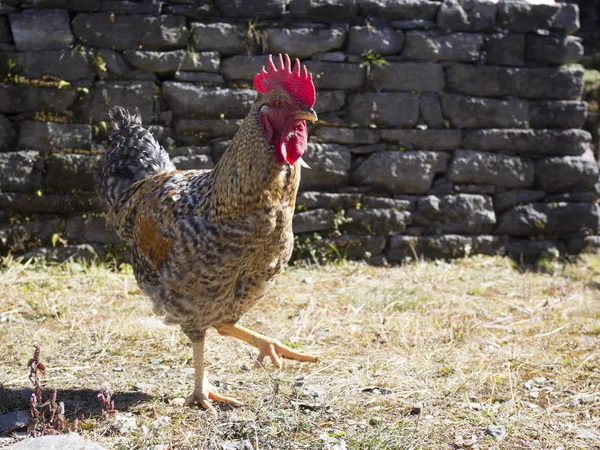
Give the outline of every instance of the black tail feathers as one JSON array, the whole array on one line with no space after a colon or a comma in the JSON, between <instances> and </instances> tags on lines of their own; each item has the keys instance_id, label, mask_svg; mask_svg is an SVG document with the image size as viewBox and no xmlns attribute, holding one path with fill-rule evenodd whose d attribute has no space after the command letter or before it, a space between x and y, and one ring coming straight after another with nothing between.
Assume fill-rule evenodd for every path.
<instances>
[{"instance_id":1,"label":"black tail feathers","mask_svg":"<svg viewBox=\"0 0 600 450\"><path fill-rule=\"evenodd\" d=\"M141 115L138 108L133 116L124 107L116 106L109 111L109 117L114 123L114 129L108 136L113 145L105 152L106 159L95 174L96 190L100 197L106 202L108 206L112 207L115 201L131 184L156 174L176 170L165 150L154 138L150 132L141 126Z\"/></svg>"}]
</instances>

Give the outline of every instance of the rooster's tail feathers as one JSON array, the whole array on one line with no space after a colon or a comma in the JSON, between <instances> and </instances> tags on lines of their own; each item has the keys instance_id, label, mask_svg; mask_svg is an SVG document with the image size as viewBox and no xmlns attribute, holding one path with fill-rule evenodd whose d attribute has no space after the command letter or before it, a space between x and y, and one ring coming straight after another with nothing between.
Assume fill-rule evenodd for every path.
<instances>
[{"instance_id":1,"label":"rooster's tail feathers","mask_svg":"<svg viewBox=\"0 0 600 450\"><path fill-rule=\"evenodd\" d=\"M141 115L138 109L134 115L122 107L116 106L110 110L109 117L114 123L114 130L110 133L109 138L112 143L111 147L106 151L106 159L95 174L96 189L101 198L112 208L116 200L131 184L156 174L176 170L165 150L154 138L150 132L141 126Z\"/></svg>"}]
</instances>

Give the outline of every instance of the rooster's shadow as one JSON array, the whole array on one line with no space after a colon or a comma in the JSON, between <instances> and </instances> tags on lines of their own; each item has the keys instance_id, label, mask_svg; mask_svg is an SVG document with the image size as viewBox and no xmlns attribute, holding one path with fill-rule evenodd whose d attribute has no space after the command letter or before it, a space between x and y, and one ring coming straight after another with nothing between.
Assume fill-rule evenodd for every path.
<instances>
[{"instance_id":1,"label":"rooster's shadow","mask_svg":"<svg viewBox=\"0 0 600 450\"><path fill-rule=\"evenodd\" d=\"M101 416L101 409L98 397L98 389L74 388L75 389L57 389L57 402L63 402L65 407L65 412L67 417L78 417L83 414L86 417L97 417ZM18 389L7 388L0 385L0 415L9 412L29 409L32 390L28 388ZM149 400L153 397L146 393L135 391L117 391L112 394L112 400L117 411L127 411ZM49 396L51 392L44 388L44 396Z\"/></svg>"}]
</instances>

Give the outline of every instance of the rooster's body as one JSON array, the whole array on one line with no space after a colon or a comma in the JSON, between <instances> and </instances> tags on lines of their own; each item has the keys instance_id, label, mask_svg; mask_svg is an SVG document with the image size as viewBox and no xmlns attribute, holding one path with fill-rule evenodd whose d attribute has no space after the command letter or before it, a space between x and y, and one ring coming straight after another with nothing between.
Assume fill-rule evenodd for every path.
<instances>
[{"instance_id":1,"label":"rooster's body","mask_svg":"<svg viewBox=\"0 0 600 450\"><path fill-rule=\"evenodd\" d=\"M297 353L273 340L236 325L243 314L264 296L267 288L289 260L293 248L292 219L300 176L300 157L306 145L306 119L316 118L306 101L300 102L288 92L288 87L267 78L272 75L310 80L305 70L301 76L298 64L293 75L288 60L285 65L280 58L279 72L270 64L269 73L258 74L257 87L267 94L250 111L226 152L212 171L176 171L166 152L141 125L139 115L130 116L122 107L111 110L111 118L115 123L115 131L110 135L114 145L107 152L105 162L97 175L97 190L110 207L109 215L122 239L132 246L135 277L140 287L154 302L155 311L169 323L178 324L193 343L196 371L196 388L190 399L212 410L209 398L235 402L229 398L220 396L206 380L203 365L203 346L206 329L214 327L222 334L239 338L260 348L259 362L267 355L279 366L279 356L314 362L314 357ZM283 101L288 101L299 110L287 121L283 120L278 131L278 121L283 114L276 114Z\"/></svg>"}]
</instances>

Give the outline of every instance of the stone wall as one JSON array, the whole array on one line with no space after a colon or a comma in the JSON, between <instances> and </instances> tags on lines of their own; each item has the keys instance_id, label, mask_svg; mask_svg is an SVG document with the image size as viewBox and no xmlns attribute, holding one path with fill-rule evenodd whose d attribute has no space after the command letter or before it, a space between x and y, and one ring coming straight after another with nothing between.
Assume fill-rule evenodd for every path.
<instances>
[{"instance_id":1,"label":"stone wall","mask_svg":"<svg viewBox=\"0 0 600 450\"><path fill-rule=\"evenodd\" d=\"M313 169L304 171L294 226L298 239L296 257L314 259L341 256L398 262L414 256L451 257L472 253L503 253L529 258L548 252L578 252L594 241L599 217L595 188L599 170L590 148L590 135L580 129L587 115L586 103L579 101L583 85L583 70L573 65L584 52L578 39L569 35L579 28L576 4L530 5L524 2L394 0L217 0L213 1L3 0L0 4L0 248L0 252L64 258L74 254L128 255L114 233L105 227L102 206L93 193L92 173L106 148L107 110L116 104L138 109L180 169L213 168L257 95L250 82L267 58L263 54L285 52L302 59L316 77L320 123L312 127L306 161Z\"/></svg>"}]
</instances>

